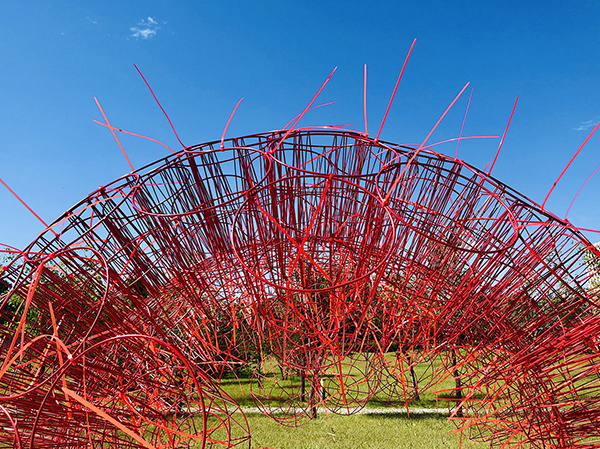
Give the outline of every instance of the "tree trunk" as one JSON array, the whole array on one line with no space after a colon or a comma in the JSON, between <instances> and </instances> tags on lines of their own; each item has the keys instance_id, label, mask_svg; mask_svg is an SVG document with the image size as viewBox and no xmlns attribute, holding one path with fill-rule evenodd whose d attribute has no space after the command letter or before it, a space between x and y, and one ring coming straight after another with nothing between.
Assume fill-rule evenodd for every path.
<instances>
[{"instance_id":1,"label":"tree trunk","mask_svg":"<svg viewBox=\"0 0 600 449\"><path fill-rule=\"evenodd\" d=\"M412 361L412 357L409 355L408 357L409 369L412 383L414 390L416 394L415 396L415 400L420 400L419 387L418 382Z\"/></svg>"},{"instance_id":2,"label":"tree trunk","mask_svg":"<svg viewBox=\"0 0 600 449\"><path fill-rule=\"evenodd\" d=\"M301 395L300 399L302 402L306 402L306 375L304 371L300 371L301 383Z\"/></svg>"},{"instance_id":3,"label":"tree trunk","mask_svg":"<svg viewBox=\"0 0 600 449\"><path fill-rule=\"evenodd\" d=\"M321 394L320 393L320 380L318 376L314 376L311 383L312 383L310 395L310 415L311 419L317 419L317 412L318 404L320 401Z\"/></svg>"},{"instance_id":4,"label":"tree trunk","mask_svg":"<svg viewBox=\"0 0 600 449\"><path fill-rule=\"evenodd\" d=\"M458 370L456 352L453 347L451 351L452 357L452 364L454 369L453 374L455 381L455 398L457 399L456 404L458 408L456 414L459 417L463 417L462 404L462 400L463 396L462 391L462 386L460 376L460 374Z\"/></svg>"}]
</instances>

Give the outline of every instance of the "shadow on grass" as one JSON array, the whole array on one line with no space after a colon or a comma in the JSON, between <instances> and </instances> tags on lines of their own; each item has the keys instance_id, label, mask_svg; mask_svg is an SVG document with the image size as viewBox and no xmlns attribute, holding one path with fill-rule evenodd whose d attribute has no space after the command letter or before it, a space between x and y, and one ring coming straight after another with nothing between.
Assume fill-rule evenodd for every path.
<instances>
[{"instance_id":1,"label":"shadow on grass","mask_svg":"<svg viewBox=\"0 0 600 449\"><path fill-rule=\"evenodd\" d=\"M447 421L448 415L432 412L430 413L411 413L409 416L405 413L370 413L362 415L367 419L380 420L404 420L417 421L429 419L438 419L442 421Z\"/></svg>"},{"instance_id":2,"label":"shadow on grass","mask_svg":"<svg viewBox=\"0 0 600 449\"><path fill-rule=\"evenodd\" d=\"M371 398L368 402L367 407L372 408L405 408L406 406L404 402L400 401L388 401L380 400L376 398ZM409 407L426 408L434 408L442 406L446 403L446 399L440 398L440 401L436 401L435 399L415 400L409 402ZM445 401L442 404L441 400Z\"/></svg>"},{"instance_id":3,"label":"shadow on grass","mask_svg":"<svg viewBox=\"0 0 600 449\"><path fill-rule=\"evenodd\" d=\"M240 379L232 378L225 378L218 381L217 379L215 382L221 385L248 385L252 382L250 378L238 378Z\"/></svg>"}]
</instances>

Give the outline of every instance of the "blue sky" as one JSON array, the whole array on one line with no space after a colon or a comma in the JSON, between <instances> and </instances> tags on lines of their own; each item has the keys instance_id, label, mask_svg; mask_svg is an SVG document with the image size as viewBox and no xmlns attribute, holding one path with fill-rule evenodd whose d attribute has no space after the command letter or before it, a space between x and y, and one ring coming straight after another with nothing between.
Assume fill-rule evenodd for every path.
<instances>
[{"instance_id":1,"label":"blue sky","mask_svg":"<svg viewBox=\"0 0 600 449\"><path fill-rule=\"evenodd\" d=\"M307 104L334 67L338 69L318 100L336 104L310 112L299 125L353 124L356 129L363 130L362 100L363 64L368 66L368 131L375 134L412 39L418 39L382 134L382 139L400 143L421 142L451 101L467 82L472 83L430 139L430 143L458 136L471 88L473 93L463 135L502 135L517 94L520 99L493 175L540 203L556 178L600 117L600 3L596 1L465 2L345 1L178 1L166 2L144 1L33 1L4 3L0 17L0 176L48 223L92 191L131 170L108 130L92 122L102 119L93 99L95 95L114 126L158 139L177 149L177 140L132 64L138 65L172 119L185 145L219 139L235 103L244 98L229 128L228 137L281 128ZM24 248L43 229L43 225L0 185L0 243ZM600 134L593 136L551 196L546 208L562 217L580 185L600 163ZM600 230L599 177L590 180L568 217L577 226ZM135 168L166 155L164 147L123 135L121 140ZM493 156L499 140L462 141L458 156L482 169ZM437 148L454 155L455 144Z\"/></svg>"}]
</instances>

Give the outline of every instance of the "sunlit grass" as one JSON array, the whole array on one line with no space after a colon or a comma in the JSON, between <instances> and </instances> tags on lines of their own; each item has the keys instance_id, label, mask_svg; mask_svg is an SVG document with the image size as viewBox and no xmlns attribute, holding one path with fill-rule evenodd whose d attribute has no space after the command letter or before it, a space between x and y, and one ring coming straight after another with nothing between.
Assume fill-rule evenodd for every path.
<instances>
[{"instance_id":1,"label":"sunlit grass","mask_svg":"<svg viewBox=\"0 0 600 449\"><path fill-rule=\"evenodd\" d=\"M404 373L399 370L393 371L394 363L391 356L386 356L389 366L380 376L373 375L373 367L367 367L365 360L358 360L353 363L342 366L343 381L346 389L352 390L353 397L368 398L365 406L369 408L394 407L405 408L407 400L411 407L424 408L447 408L452 395L452 390L455 386L455 379L441 368L442 363L447 362L444 356L438 355L430 360L416 364L414 371L417 382L419 395L415 397L412 380L408 373ZM251 394L251 387L256 393L259 380L243 377L238 379L234 378L221 379L221 388L243 407L252 407L256 405ZM270 371L273 376L268 375L261 379L265 391L269 392L273 400L282 393L300 389L301 377L296 372L288 373L286 379L281 381L281 376L278 370L267 365L266 371ZM339 370L335 366L325 370L323 374L324 384L329 386L329 391L337 402L343 402L340 391ZM369 392L370 388L376 391L385 383L395 385L395 394L389 395L389 389L385 389L371 396ZM365 372L378 379L369 383L365 381ZM278 378L278 384L271 390L272 378ZM310 380L306 380L306 390L310 390ZM262 398L265 403L270 402L268 398Z\"/></svg>"},{"instance_id":2,"label":"sunlit grass","mask_svg":"<svg viewBox=\"0 0 600 449\"><path fill-rule=\"evenodd\" d=\"M286 427L259 413L246 413L252 439L251 448L307 449L384 448L459 448L488 448L490 443L478 443L469 441L456 432L456 427L444 413L437 413L436 409L445 410L452 395L451 391L455 386L455 379L447 373L448 369L440 369L441 365L448 362L448 358L438 357L418 364L413 368L419 389L418 400L413 397L409 407L431 409L432 413L406 415L406 413L372 413L373 409L386 408L406 409L404 393L411 395L412 378L405 374L391 374L385 370L380 381L400 380L402 375L405 386L400 385L396 388L397 398L390 400L389 394L381 393L370 397L365 406L371 413L346 416L337 415L319 410L318 417L299 427ZM256 388L256 378L222 379L221 386L242 408L255 407L251 394L251 383ZM346 387L356 389L358 397L368 395L369 387L364 380L364 373L370 370L365 360L358 360L341 368ZM298 389L302 378L296 373L288 373L286 378L271 391L268 376L262 380L265 390L273 394L272 399L264 398L265 402L275 405L277 395L287 388ZM335 381L340 370L333 367L324 371L323 376ZM280 378L280 372L267 366L266 371L271 371L275 377ZM305 388L310 388L308 380Z\"/></svg>"},{"instance_id":3,"label":"sunlit grass","mask_svg":"<svg viewBox=\"0 0 600 449\"><path fill-rule=\"evenodd\" d=\"M460 435L452 432L456 427L445 417L433 415L412 415L410 418L401 414L376 414L344 416L323 414L301 427L293 428L282 426L266 416L255 413L246 415L251 433L251 448L306 449L361 449L376 448L380 449L395 448L459 448L461 441ZM489 443L479 443L471 442L463 438L462 448L489 448Z\"/></svg>"}]
</instances>

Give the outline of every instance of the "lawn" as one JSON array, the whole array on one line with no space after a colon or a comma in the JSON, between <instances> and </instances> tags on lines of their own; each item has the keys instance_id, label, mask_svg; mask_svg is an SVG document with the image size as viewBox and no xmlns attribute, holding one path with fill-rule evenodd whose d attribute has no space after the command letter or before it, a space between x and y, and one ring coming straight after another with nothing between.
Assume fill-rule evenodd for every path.
<instances>
[{"instance_id":1,"label":"lawn","mask_svg":"<svg viewBox=\"0 0 600 449\"><path fill-rule=\"evenodd\" d=\"M317 418L309 421L299 427L283 426L269 417L256 412L245 413L252 437L251 444L252 449L265 448L289 449L402 448L459 448L488 448L490 443L472 442L454 432L456 427L442 411L447 410L447 400L455 383L452 377L441 379L433 374L447 359L440 358L417 364L414 371L419 385L419 398L411 401L410 408L434 409L428 413L383 413L373 409L394 408L406 409L402 387L397 388L395 400L390 401L390 391L370 397L364 406L368 413L345 416L325 412L321 404ZM277 397L285 390L298 390L302 379L294 373L281 380L277 369L267 370L267 376L262 379L263 390L274 396L263 396L264 403L277 407ZM238 379L222 379L221 386L234 400L247 410L256 406L249 390L257 390L257 379L242 378ZM355 390L355 397L366 396L368 389L361 374L368 370L364 362L356 361L342 369L347 388ZM296 397L295 405L301 408L307 404ZM382 381L390 381L388 373L382 377ZM404 381L411 384L412 378L407 376ZM273 389L272 378L278 383ZM336 379L332 373L329 378Z\"/></svg>"},{"instance_id":2,"label":"lawn","mask_svg":"<svg viewBox=\"0 0 600 449\"><path fill-rule=\"evenodd\" d=\"M413 415L409 418L404 414L369 414L345 416L321 414L317 419L310 421L302 427L293 428L282 426L264 415L254 413L247 416L252 437L251 444L252 449L264 448L295 449L364 449L375 448L379 449L396 448L459 448L461 441L460 435L452 432L456 427L443 416L429 415ZM463 438L462 448L490 448L489 443L475 443Z\"/></svg>"},{"instance_id":3,"label":"lawn","mask_svg":"<svg viewBox=\"0 0 600 449\"><path fill-rule=\"evenodd\" d=\"M373 368L367 367L365 360L353 360L341 367L343 381L348 397L353 397L357 403L366 401L365 408L379 408L384 407L405 408L405 400L408 399L411 407L422 408L447 408L449 399L456 384L454 379L448 372L448 355L442 354L417 364L414 368L414 381L408 372L399 374L399 369L394 372L394 363L392 355L385 355L390 365L378 375L373 375ZM221 388L243 407L252 407L256 405L252 397L251 391L264 395L260 398L265 403L276 405L277 399L281 394L297 397L297 405L301 407L303 403L299 397L301 378L294 372L288 373L283 380L278 367L271 366L267 363L262 376L251 379L247 377L237 378L226 378L221 380ZM324 402L331 408L332 403L343 403L340 393L339 370L336 366L326 369L322 376L323 384L327 390L326 396L332 395ZM377 378L369 383L365 381L365 373L370 373L370 379ZM419 395L414 394L413 383L416 379ZM369 388L378 390L377 394L369 395ZM310 388L310 381L307 380L306 390Z\"/></svg>"}]
</instances>

